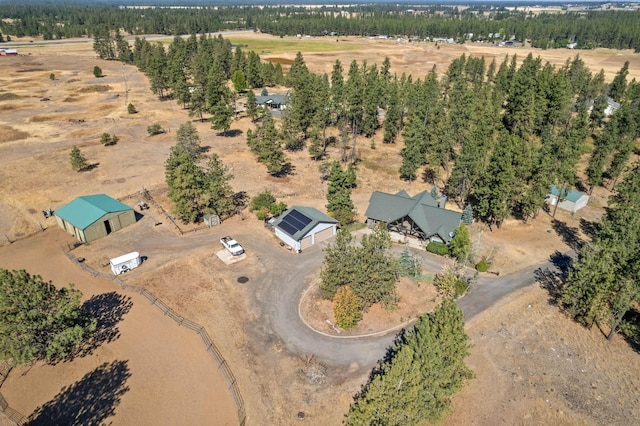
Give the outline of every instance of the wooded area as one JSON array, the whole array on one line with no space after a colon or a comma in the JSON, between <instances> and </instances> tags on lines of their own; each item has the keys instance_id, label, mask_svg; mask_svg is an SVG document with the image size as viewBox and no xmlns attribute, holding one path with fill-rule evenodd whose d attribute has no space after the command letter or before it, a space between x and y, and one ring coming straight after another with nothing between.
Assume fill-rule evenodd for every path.
<instances>
[{"instance_id":1,"label":"wooded area","mask_svg":"<svg viewBox=\"0 0 640 426\"><path fill-rule=\"evenodd\" d=\"M417 39L442 38L481 40L495 42L514 38L520 41L529 40L533 47L550 48L564 48L570 43L576 43L576 48L587 49L603 47L640 50L640 12L620 10L585 10L535 14L522 8L508 9L502 4L476 4L459 8L454 5L432 5L368 4L344 6L333 5L311 8L297 5L269 6L223 6L201 5L197 7L173 8L158 7L150 8L122 7L118 5L71 4L22 4L0 4L0 15L7 19L0 22L0 32L6 36L33 37L41 36L45 39L101 36L111 31L122 30L131 35L152 34L176 35L200 34L233 29L250 29L280 36L293 36L300 34L315 36L343 36L347 35L408 37Z\"/></svg>"}]
</instances>

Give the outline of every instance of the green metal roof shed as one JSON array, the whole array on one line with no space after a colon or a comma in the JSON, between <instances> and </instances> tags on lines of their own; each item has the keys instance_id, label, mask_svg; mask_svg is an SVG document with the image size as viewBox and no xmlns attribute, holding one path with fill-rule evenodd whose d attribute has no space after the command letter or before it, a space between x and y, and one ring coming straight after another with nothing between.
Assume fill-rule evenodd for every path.
<instances>
[{"instance_id":1,"label":"green metal roof shed","mask_svg":"<svg viewBox=\"0 0 640 426\"><path fill-rule=\"evenodd\" d=\"M558 205L559 208L575 213L586 206L589 200L589 195L572 189L563 188L561 196L560 190L556 185L551 185L549 193L545 201L552 206Z\"/></svg>"},{"instance_id":2,"label":"green metal roof shed","mask_svg":"<svg viewBox=\"0 0 640 426\"><path fill-rule=\"evenodd\" d=\"M76 237L79 241L88 243L136 222L134 209L117 200L104 194L95 195L81 196L54 211L54 215L59 226Z\"/></svg>"}]
</instances>

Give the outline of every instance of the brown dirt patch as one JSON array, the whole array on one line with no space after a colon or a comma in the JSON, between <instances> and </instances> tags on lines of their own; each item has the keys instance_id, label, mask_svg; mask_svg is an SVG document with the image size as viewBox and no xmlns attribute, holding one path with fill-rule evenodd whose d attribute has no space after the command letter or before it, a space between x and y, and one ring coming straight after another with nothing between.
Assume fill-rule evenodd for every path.
<instances>
[{"instance_id":1,"label":"brown dirt patch","mask_svg":"<svg viewBox=\"0 0 640 426\"><path fill-rule=\"evenodd\" d=\"M549 304L549 294L537 285L513 295L468 323L466 328L474 345L468 363L477 376L454 399L453 414L445 420L446 424L464 425L475 424L540 424L569 425L628 424L629 419L637 418L640 413L640 376L631 372L640 371L640 359L619 336L609 343L597 328L589 330L569 320L553 305Z\"/></svg>"},{"instance_id":2,"label":"brown dirt patch","mask_svg":"<svg viewBox=\"0 0 640 426\"><path fill-rule=\"evenodd\" d=\"M15 141L19 141L20 140L25 139L30 136L27 132L21 131L5 125L0 125L0 143Z\"/></svg>"},{"instance_id":3,"label":"brown dirt patch","mask_svg":"<svg viewBox=\"0 0 640 426\"><path fill-rule=\"evenodd\" d=\"M131 308L116 325L117 336L113 341L100 345L92 354L52 366L41 362L15 368L2 385L2 392L11 407L27 416L44 404L55 400L59 413L69 412L72 416L83 411L88 424L96 424L114 420L118 424L201 424L207 419L216 418L216 424L229 425L237 424L237 415L223 376L216 363L207 352L199 336L189 329L179 326L139 294L121 291L111 280L93 277L69 261L62 252L61 246L72 243L73 239L60 229L53 229L28 239L0 248L0 267L15 269L24 268L62 286L72 281L83 294L83 301L100 294L117 294L133 303ZM104 387L96 389L82 379L105 362L110 365L114 362L124 362L130 376L121 380L117 376L104 378ZM110 393L122 392L121 399L114 404L115 417L100 418L101 413L109 409ZM78 399L65 391L65 387L73 387L84 396ZM68 400L63 399L64 395L71 396Z\"/></svg>"}]
</instances>

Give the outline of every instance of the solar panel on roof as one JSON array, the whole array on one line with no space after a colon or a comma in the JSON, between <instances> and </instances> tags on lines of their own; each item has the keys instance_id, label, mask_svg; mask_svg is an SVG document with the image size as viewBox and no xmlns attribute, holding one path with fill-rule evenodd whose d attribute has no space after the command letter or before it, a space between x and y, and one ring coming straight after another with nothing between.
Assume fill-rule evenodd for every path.
<instances>
[{"instance_id":1,"label":"solar panel on roof","mask_svg":"<svg viewBox=\"0 0 640 426\"><path fill-rule=\"evenodd\" d=\"M292 236L297 232L295 228L291 225L288 223L284 221L283 221L277 226L279 227L285 231L287 233Z\"/></svg>"},{"instance_id":2,"label":"solar panel on roof","mask_svg":"<svg viewBox=\"0 0 640 426\"><path fill-rule=\"evenodd\" d=\"M291 216L304 224L302 225L305 226L309 224L312 220L312 219L304 215L296 210L294 210L290 212L288 216Z\"/></svg>"},{"instance_id":3,"label":"solar panel on roof","mask_svg":"<svg viewBox=\"0 0 640 426\"><path fill-rule=\"evenodd\" d=\"M293 236L297 232L302 230L313 220L295 210L293 210L284 216L278 226L286 232Z\"/></svg>"}]
</instances>

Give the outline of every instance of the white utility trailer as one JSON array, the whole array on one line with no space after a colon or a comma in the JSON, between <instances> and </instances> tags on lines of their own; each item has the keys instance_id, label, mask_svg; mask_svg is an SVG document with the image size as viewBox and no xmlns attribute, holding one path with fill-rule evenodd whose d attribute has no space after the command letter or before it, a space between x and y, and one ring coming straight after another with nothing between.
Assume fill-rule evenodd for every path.
<instances>
[{"instance_id":1,"label":"white utility trailer","mask_svg":"<svg viewBox=\"0 0 640 426\"><path fill-rule=\"evenodd\" d=\"M110 265L113 272L116 275L126 272L139 266L143 262L138 252L132 252L112 259L110 259Z\"/></svg>"}]
</instances>

